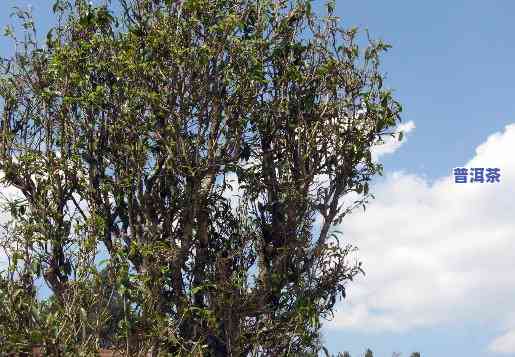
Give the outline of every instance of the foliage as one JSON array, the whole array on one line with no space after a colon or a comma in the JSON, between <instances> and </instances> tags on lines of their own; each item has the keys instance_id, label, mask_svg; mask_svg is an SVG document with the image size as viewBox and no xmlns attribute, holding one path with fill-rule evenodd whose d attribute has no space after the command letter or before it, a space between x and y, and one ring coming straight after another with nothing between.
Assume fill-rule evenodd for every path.
<instances>
[{"instance_id":1,"label":"foliage","mask_svg":"<svg viewBox=\"0 0 515 357\"><path fill-rule=\"evenodd\" d=\"M91 353L104 345L132 354L149 350L155 355L214 356L299 355L317 348L321 319L331 317L336 301L346 294L346 284L362 271L361 264L350 260L354 247L344 244L331 228L355 207L364 206L370 196L368 181L382 170L372 159L371 150L397 124L401 107L384 86L378 58L389 46L374 40L364 49L357 48L357 29L342 29L329 1L326 17L313 14L310 1L234 0L118 0L97 7L83 0L58 0L53 7L58 23L47 35L45 46L39 45L30 13L17 11L25 30L22 41L8 31L18 45L16 55L1 62L0 91L2 102L0 168L4 173L1 183L19 188L20 197L5 207L11 218L1 240L10 262L0 282L4 303L0 310L0 331L2 351L28 351L34 343L68 355ZM52 290L50 296L42 302L37 297L41 280ZM313 229L316 216L320 217L320 230ZM361 198L341 201L352 193Z\"/></svg>"},{"instance_id":2,"label":"foliage","mask_svg":"<svg viewBox=\"0 0 515 357\"><path fill-rule=\"evenodd\" d=\"M342 353L337 353L339 354L335 357L351 357L350 353L346 351ZM364 357L373 357L373 353L372 350L368 349L365 352ZM412 357L420 357L420 353L418 352L414 352L409 356ZM392 355L393 357L398 356L400 356L400 353L398 353L394 352Z\"/></svg>"}]
</instances>

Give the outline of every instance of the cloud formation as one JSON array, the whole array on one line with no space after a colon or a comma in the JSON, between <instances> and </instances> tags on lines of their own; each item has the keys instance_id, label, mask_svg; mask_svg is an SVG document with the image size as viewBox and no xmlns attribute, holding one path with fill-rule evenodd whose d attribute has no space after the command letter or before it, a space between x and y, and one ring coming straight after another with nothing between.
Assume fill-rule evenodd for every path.
<instances>
[{"instance_id":1,"label":"cloud formation","mask_svg":"<svg viewBox=\"0 0 515 357\"><path fill-rule=\"evenodd\" d=\"M403 123L397 126L395 130L396 134L393 136L385 136L383 139L384 143L376 146L372 150L372 158L376 161L382 156L393 153L399 149L405 142L405 140L399 140L399 136L402 131L403 137L414 129L415 129L415 123L412 121L408 121L410 122Z\"/></svg>"},{"instance_id":2,"label":"cloud formation","mask_svg":"<svg viewBox=\"0 0 515 357\"><path fill-rule=\"evenodd\" d=\"M498 337L490 344L489 349L493 352L504 354L511 354L515 353L515 328L502 335Z\"/></svg>"},{"instance_id":3,"label":"cloud formation","mask_svg":"<svg viewBox=\"0 0 515 357\"><path fill-rule=\"evenodd\" d=\"M365 214L361 211L353 212L337 229L343 232L343 240L359 247L358 256L363 262L367 276L359 279L349 287L349 296L341 306L333 321L326 325L330 328L342 328L366 331L399 331L445 323L459 325L466 321L497 322L508 332L493 341L489 350L506 353L515 353L515 328L515 300L515 221L513 216L515 209L515 124L506 127L504 131L493 134L482 144L477 147L474 157L462 166L467 168L482 167L501 167L501 183L476 183L456 184L449 168L449 175L430 182L424 177L398 171L389 175L372 190L377 199L370 203Z\"/></svg>"}]
</instances>

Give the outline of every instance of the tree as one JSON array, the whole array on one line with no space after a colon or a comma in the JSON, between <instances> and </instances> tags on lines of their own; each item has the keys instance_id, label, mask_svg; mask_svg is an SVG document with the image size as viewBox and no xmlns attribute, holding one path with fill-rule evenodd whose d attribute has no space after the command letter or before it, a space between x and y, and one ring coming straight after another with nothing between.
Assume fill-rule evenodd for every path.
<instances>
[{"instance_id":1,"label":"tree","mask_svg":"<svg viewBox=\"0 0 515 357\"><path fill-rule=\"evenodd\" d=\"M364 356L367 357L373 357L373 352L369 349L367 349Z\"/></svg>"},{"instance_id":2,"label":"tree","mask_svg":"<svg viewBox=\"0 0 515 357\"><path fill-rule=\"evenodd\" d=\"M342 353L338 353L337 357L351 357L350 353L346 351ZM367 349L365 353L365 357L369 357L367 356L373 357L373 353L372 350L368 349ZM413 352L411 355L411 357L420 357L420 353L418 352ZM397 357L401 355L400 353L393 352L392 356Z\"/></svg>"},{"instance_id":3,"label":"tree","mask_svg":"<svg viewBox=\"0 0 515 357\"><path fill-rule=\"evenodd\" d=\"M370 196L367 182L382 170L370 152L397 123L401 107L384 86L378 58L389 46L372 39L364 50L357 47L357 29L342 29L333 13L334 2L327 3L327 17L313 14L310 1L234 0L112 0L99 7L82 0L58 0L53 8L59 23L48 33L45 46L37 43L33 20L26 12L18 11L26 31L14 57L2 60L0 83L2 106L0 168L5 174L1 182L19 189L21 197L8 203L11 220L2 239L11 261L1 293L16 289L20 305L8 313L25 321L21 326L0 325L4 348L26 350L34 343L71 353L97 350L107 327L113 345L131 355L143 350L176 355L300 355L317 347L321 320L331 316L337 299L345 296L347 283L362 271L361 264L348 261L354 247L344 244L331 228L355 207L364 206ZM104 297L98 260L102 261L114 289L120 316L112 326L109 309L98 311ZM43 279L53 294L44 302L37 300L35 280ZM344 206L342 199L353 192L361 197ZM316 216L321 217L320 231L313 228Z\"/></svg>"}]
</instances>

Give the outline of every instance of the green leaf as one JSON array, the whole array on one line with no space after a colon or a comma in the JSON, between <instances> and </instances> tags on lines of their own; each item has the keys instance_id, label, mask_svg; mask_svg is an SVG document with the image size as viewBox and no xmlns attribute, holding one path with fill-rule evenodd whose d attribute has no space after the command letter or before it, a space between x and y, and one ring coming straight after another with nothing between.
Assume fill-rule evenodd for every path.
<instances>
[{"instance_id":1,"label":"green leaf","mask_svg":"<svg viewBox=\"0 0 515 357\"><path fill-rule=\"evenodd\" d=\"M3 35L7 37L13 37L14 35L14 31L12 27L13 26L8 25L4 27L4 30Z\"/></svg>"},{"instance_id":2,"label":"green leaf","mask_svg":"<svg viewBox=\"0 0 515 357\"><path fill-rule=\"evenodd\" d=\"M328 0L326 4L328 14L330 14L334 13L335 8L336 4L336 1L334 0Z\"/></svg>"}]
</instances>

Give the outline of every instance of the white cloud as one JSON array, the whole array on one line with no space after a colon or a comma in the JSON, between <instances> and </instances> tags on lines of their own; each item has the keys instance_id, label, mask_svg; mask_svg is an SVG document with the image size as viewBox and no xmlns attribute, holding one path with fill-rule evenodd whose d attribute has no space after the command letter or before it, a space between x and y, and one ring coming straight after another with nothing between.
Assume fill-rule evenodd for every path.
<instances>
[{"instance_id":1,"label":"white cloud","mask_svg":"<svg viewBox=\"0 0 515 357\"><path fill-rule=\"evenodd\" d=\"M411 121L398 125L395 130L396 134L392 137L393 136L387 136L383 137L384 144L377 145L373 148L372 152L372 156L375 161L379 159L382 156L393 153L399 149L404 143L406 139L402 140L399 140L399 133L402 132L403 136L415 129L415 123L412 121Z\"/></svg>"},{"instance_id":2,"label":"white cloud","mask_svg":"<svg viewBox=\"0 0 515 357\"><path fill-rule=\"evenodd\" d=\"M361 211L353 212L337 229L343 232L346 241L359 247L358 255L368 273L349 286L349 293L332 321L326 324L330 328L344 328L365 331L399 331L445 323L460 324L470 320L497 322L506 329L515 328L515 300L515 219L515 124L506 127L502 133L495 133L477 148L475 155L464 167L501 167L501 183L477 183L455 184L449 167L449 175L430 183L423 177L402 172L390 174L372 190L377 199L370 203L365 214ZM515 329L493 342L492 349L515 352Z\"/></svg>"},{"instance_id":3,"label":"white cloud","mask_svg":"<svg viewBox=\"0 0 515 357\"><path fill-rule=\"evenodd\" d=\"M489 349L493 352L504 354L515 354L515 329L509 331L503 335L498 337L490 344Z\"/></svg>"},{"instance_id":4,"label":"white cloud","mask_svg":"<svg viewBox=\"0 0 515 357\"><path fill-rule=\"evenodd\" d=\"M231 207L235 214L237 209L240 205L240 199L242 199L244 195L244 188L240 185L237 174L234 172L228 172L225 176L225 182L230 186L225 188L221 195L228 200ZM260 164L256 158L251 158L247 162L240 161L241 168L247 169Z\"/></svg>"},{"instance_id":5,"label":"white cloud","mask_svg":"<svg viewBox=\"0 0 515 357\"><path fill-rule=\"evenodd\" d=\"M10 214L4 210L4 206L8 200L21 199L23 196L20 190L13 186L4 185L0 185L0 225L4 225L8 222L10 218ZM5 268L8 262L4 252L3 248L0 248L0 270ZM4 173L0 171L0 181L3 177Z\"/></svg>"},{"instance_id":6,"label":"white cloud","mask_svg":"<svg viewBox=\"0 0 515 357\"><path fill-rule=\"evenodd\" d=\"M23 199L23 194L19 189L12 185L0 184L0 225L5 225L10 218L9 213L4 210L4 207L8 201L19 199ZM4 172L0 170L0 182L4 177Z\"/></svg>"}]
</instances>

